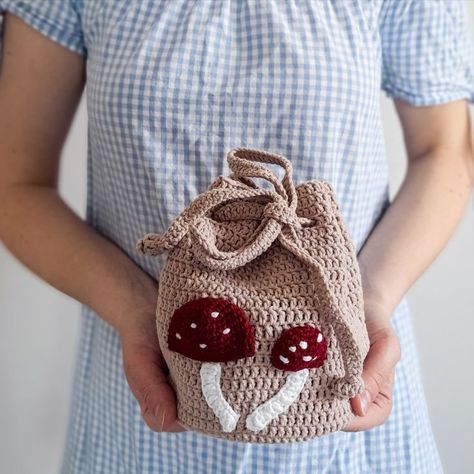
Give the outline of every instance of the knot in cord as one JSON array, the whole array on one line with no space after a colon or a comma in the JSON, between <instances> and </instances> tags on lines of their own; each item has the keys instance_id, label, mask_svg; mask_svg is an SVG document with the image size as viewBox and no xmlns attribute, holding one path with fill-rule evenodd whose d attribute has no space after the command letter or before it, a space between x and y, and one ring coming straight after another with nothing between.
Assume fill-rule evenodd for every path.
<instances>
[{"instance_id":1,"label":"knot in cord","mask_svg":"<svg viewBox=\"0 0 474 474\"><path fill-rule=\"evenodd\" d=\"M311 220L303 217L299 217L296 213L294 209L287 205L287 203L281 200L273 201L266 204L263 210L263 217L272 218L283 224L289 225L297 229L301 228L303 224L310 223Z\"/></svg>"}]
</instances>

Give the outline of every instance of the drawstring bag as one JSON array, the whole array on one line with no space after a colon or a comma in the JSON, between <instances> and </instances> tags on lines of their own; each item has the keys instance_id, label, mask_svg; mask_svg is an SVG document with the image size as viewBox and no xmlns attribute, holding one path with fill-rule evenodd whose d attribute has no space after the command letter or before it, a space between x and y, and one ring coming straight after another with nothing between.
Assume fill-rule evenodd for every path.
<instances>
[{"instance_id":1,"label":"drawstring bag","mask_svg":"<svg viewBox=\"0 0 474 474\"><path fill-rule=\"evenodd\" d=\"M302 441L339 430L349 423L353 416L349 400L363 389L361 374L369 343L365 323L361 282L355 251L344 225L331 187L327 182L312 180L293 185L291 163L281 155L253 148L235 148L228 152L227 159L232 173L228 176L220 176L181 213L163 234L148 234L136 244L139 251L154 256L167 252L166 261L159 277L157 309L157 331L163 356L169 368L171 382L176 392L178 420L185 428L230 440L266 443ZM281 181L274 172L258 163L280 165L285 171ZM267 186L259 187L253 178L268 180Z\"/></svg>"}]
</instances>

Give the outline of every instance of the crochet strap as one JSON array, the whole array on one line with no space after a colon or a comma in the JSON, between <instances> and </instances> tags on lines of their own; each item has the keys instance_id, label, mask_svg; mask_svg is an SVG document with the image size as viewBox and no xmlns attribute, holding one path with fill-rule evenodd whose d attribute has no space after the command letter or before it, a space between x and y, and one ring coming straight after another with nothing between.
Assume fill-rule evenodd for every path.
<instances>
[{"instance_id":1,"label":"crochet strap","mask_svg":"<svg viewBox=\"0 0 474 474\"><path fill-rule=\"evenodd\" d=\"M331 285L326 272L323 267L323 264L304 250L294 229L290 228L285 228L279 236L279 240L282 245L307 264L314 277L312 280L315 286L315 294L319 302L318 308L322 314L322 318L335 328L343 362L345 371L343 378L334 380L332 384L329 388L330 392L339 394L344 397L353 397L362 390L362 382L360 378L363 366L363 362L355 336L352 332L336 299L331 289Z\"/></svg>"},{"instance_id":2,"label":"crochet strap","mask_svg":"<svg viewBox=\"0 0 474 474\"><path fill-rule=\"evenodd\" d=\"M247 148L237 148L230 151L228 155L228 162L232 172L231 177L235 177L246 183L249 183L248 177L256 177L265 179L272 183L278 193L287 204L290 212L296 212L297 204L297 196L292 177L292 165L290 161L280 155L262 150L258 150ZM257 165L253 162L258 162L270 164L277 164L285 170L284 176L281 182L274 174L271 170Z\"/></svg>"},{"instance_id":3,"label":"crochet strap","mask_svg":"<svg viewBox=\"0 0 474 474\"><path fill-rule=\"evenodd\" d=\"M196 244L194 250L198 258L208 267L216 269L231 269L244 265L266 251L277 238L283 225L288 224L299 228L304 224L311 223L310 219L296 216L297 196L292 179L292 163L282 156L261 150L246 148L235 148L228 153L227 158L231 172L230 178L220 177L221 187L214 186L198 196L172 223L164 234L148 234L136 244L140 252L150 255L158 255L172 248L189 232ZM255 201L259 198L265 198L267 202L263 210L262 222L247 244L238 250L227 252L217 249L211 221L208 216L222 205L234 201ZM286 171L281 182L272 171L255 163L256 162L280 165ZM268 181L274 186L274 190L261 189L249 178L262 178ZM246 206L242 205L242 213Z\"/></svg>"}]
</instances>

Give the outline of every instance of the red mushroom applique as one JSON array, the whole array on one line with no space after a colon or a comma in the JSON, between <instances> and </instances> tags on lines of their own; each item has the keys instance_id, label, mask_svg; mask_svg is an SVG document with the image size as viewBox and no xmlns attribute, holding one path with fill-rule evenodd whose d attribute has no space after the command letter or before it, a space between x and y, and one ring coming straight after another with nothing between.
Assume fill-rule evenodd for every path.
<instances>
[{"instance_id":1,"label":"red mushroom applique","mask_svg":"<svg viewBox=\"0 0 474 474\"><path fill-rule=\"evenodd\" d=\"M297 398L301 392L309 375L309 369L319 368L326 358L327 350L327 342L320 330L312 326L305 325L293 327L282 332L273 347L271 357L272 365L278 369L290 372L283 386L278 393L255 409L246 419L246 428L252 431L259 431L266 427L271 421L286 411Z\"/></svg>"},{"instance_id":2,"label":"red mushroom applique","mask_svg":"<svg viewBox=\"0 0 474 474\"><path fill-rule=\"evenodd\" d=\"M248 317L243 309L226 299L209 297L204 297L189 301L175 310L171 319L168 332L168 343L169 349L191 359L203 362L200 371L202 392L207 403L219 420L224 432L230 432L235 429L239 416L232 408L225 399L220 388L221 364L237 360L255 355L255 336Z\"/></svg>"}]
</instances>

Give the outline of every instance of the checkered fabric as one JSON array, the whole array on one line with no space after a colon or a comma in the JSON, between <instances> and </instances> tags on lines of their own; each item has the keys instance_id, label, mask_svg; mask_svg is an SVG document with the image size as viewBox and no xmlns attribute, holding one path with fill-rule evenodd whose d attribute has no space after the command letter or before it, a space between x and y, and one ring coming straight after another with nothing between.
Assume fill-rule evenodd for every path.
<instances>
[{"instance_id":1,"label":"checkered fabric","mask_svg":"<svg viewBox=\"0 0 474 474\"><path fill-rule=\"evenodd\" d=\"M457 99L474 100L474 62L462 2L455 0L304 0L170 0L0 0L0 11L9 10L49 38L87 58L87 93L89 124L87 219L92 226L118 244L150 275L158 275L164 259L149 259L136 254L134 244L146 231L163 232L175 216L219 174L227 174L226 151L237 146L261 148L284 155L293 162L295 182L318 178L331 181L351 236L358 250L388 202L388 176L379 106L381 88L390 96L399 97L415 105L433 105ZM151 432L141 419L139 407L127 385L122 368L121 349L116 332L89 309L84 307L70 422L62 473L192 473L437 473L442 471L430 424L421 381L408 304L404 299L393 315L393 323L401 341L403 356L397 367L393 413L383 426L361 433L336 433L303 443L264 445L230 442L191 432L172 434Z\"/></svg>"}]
</instances>

